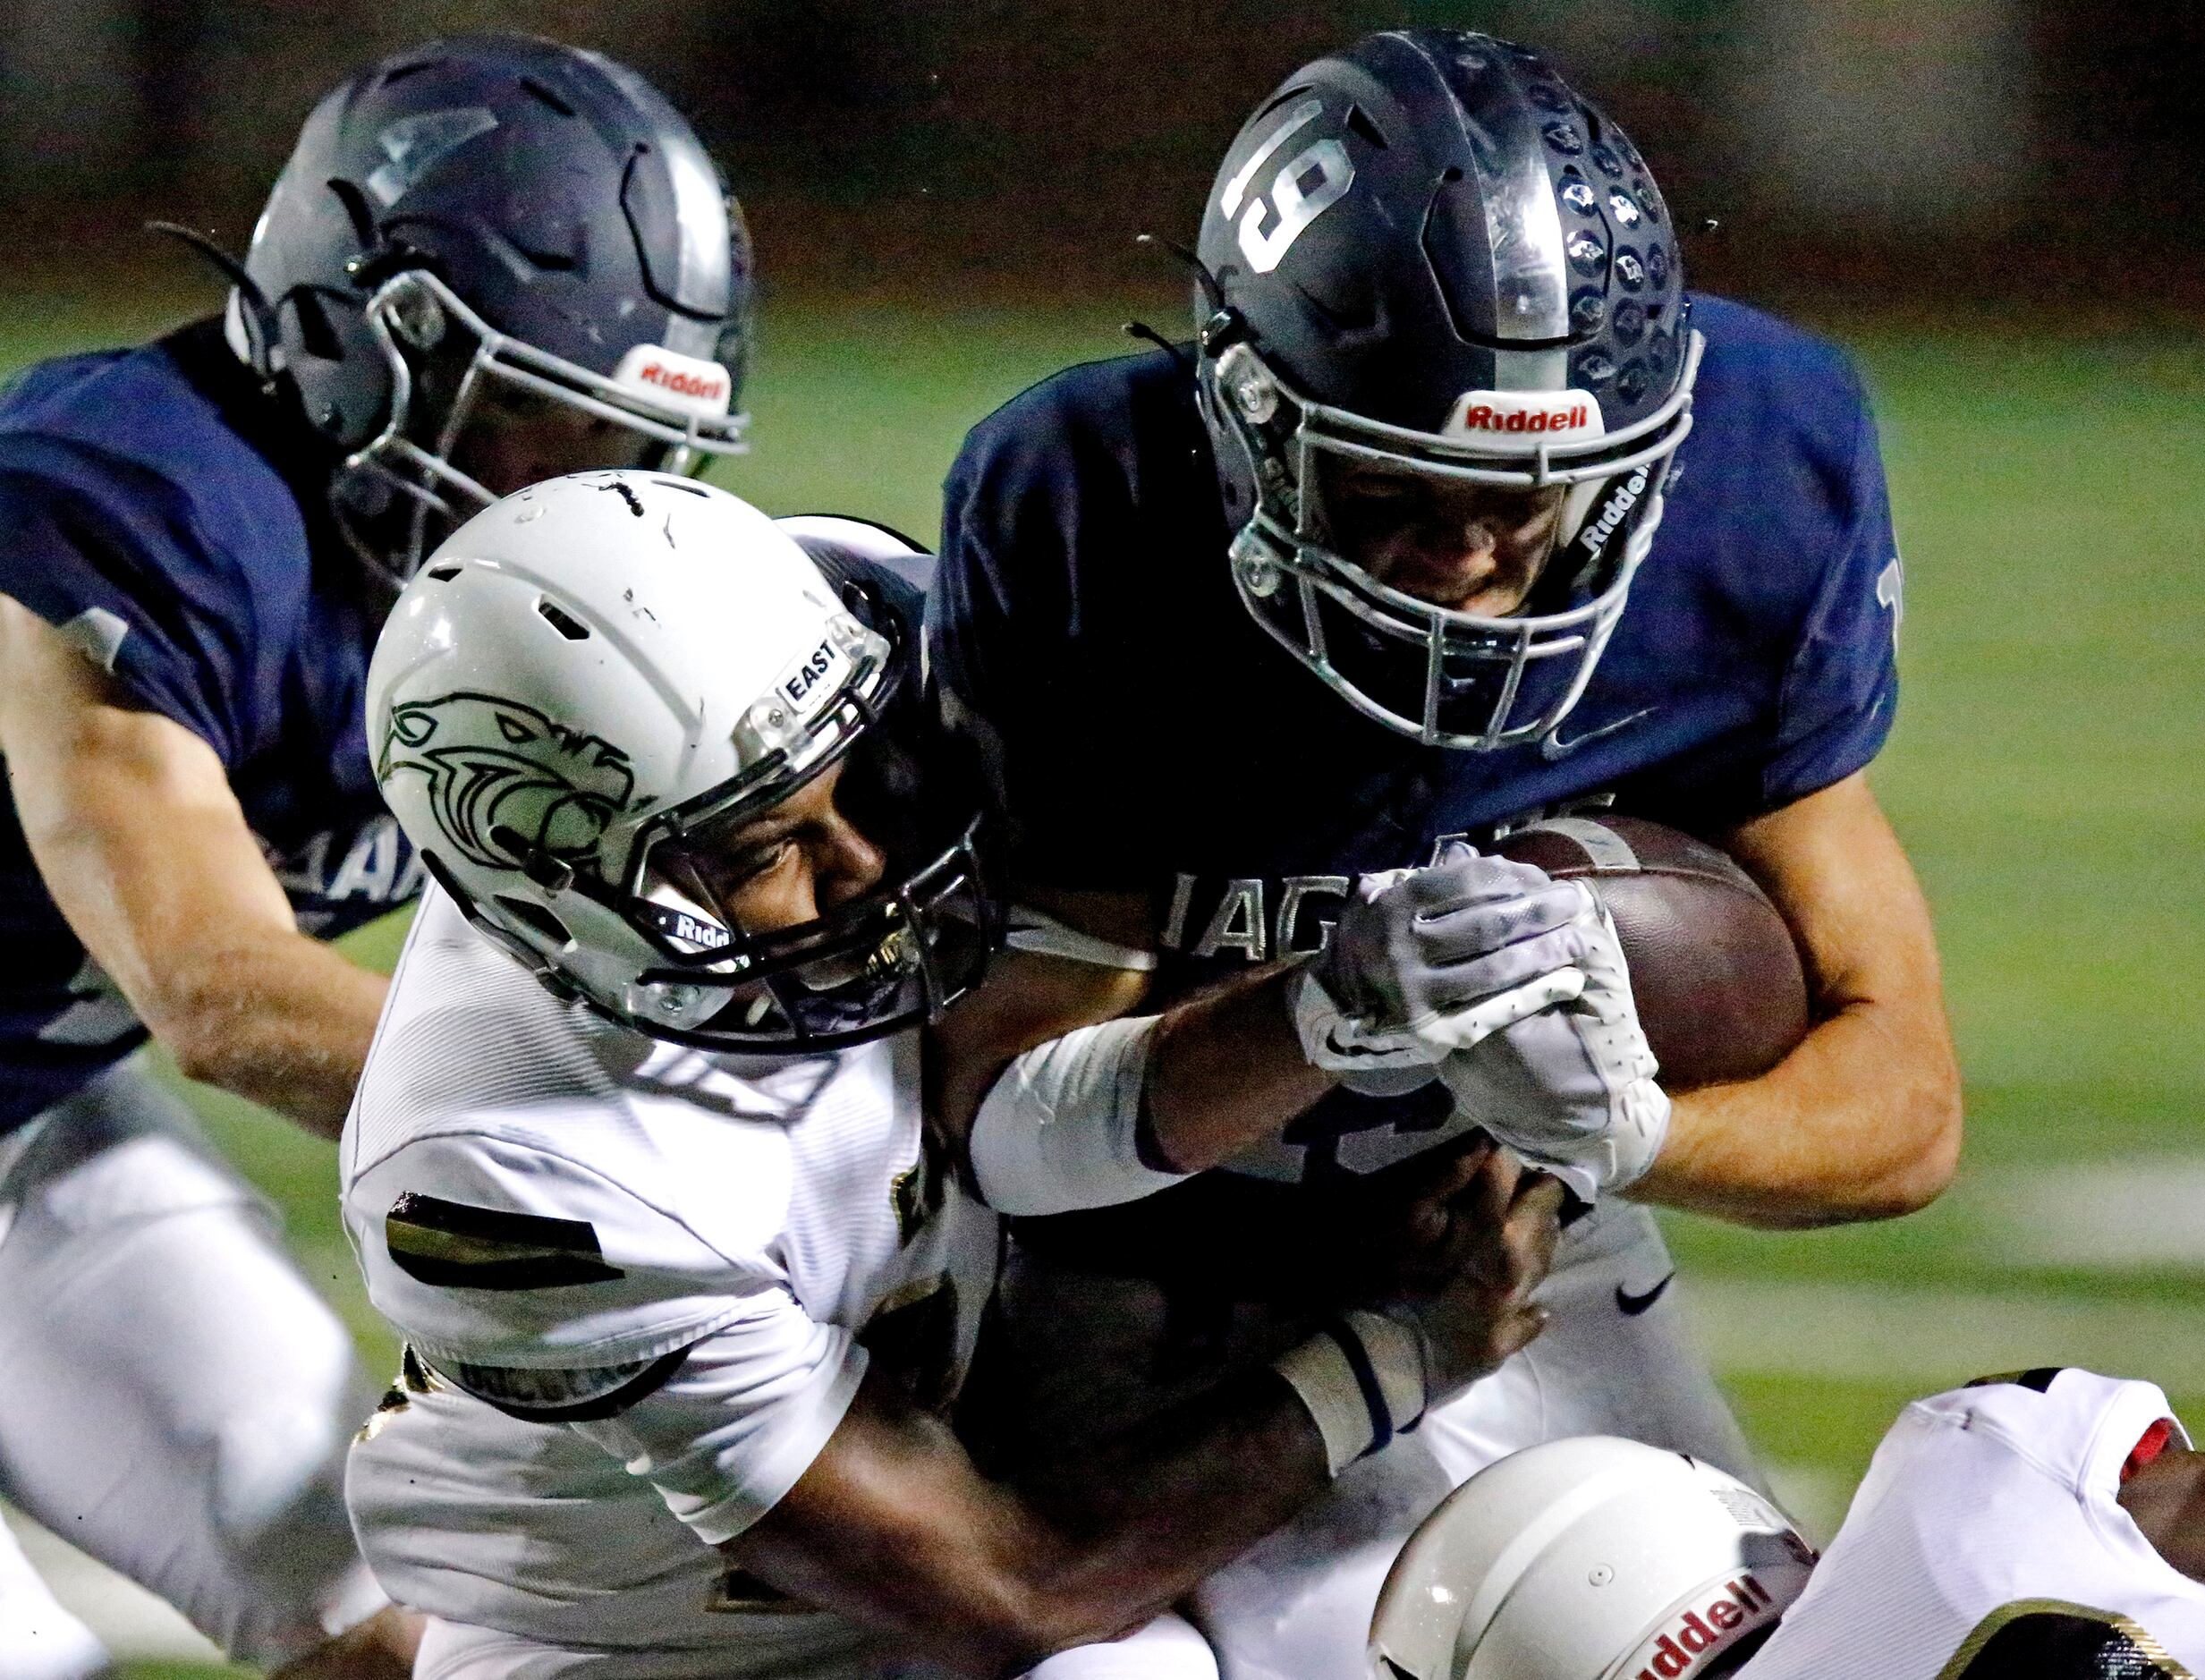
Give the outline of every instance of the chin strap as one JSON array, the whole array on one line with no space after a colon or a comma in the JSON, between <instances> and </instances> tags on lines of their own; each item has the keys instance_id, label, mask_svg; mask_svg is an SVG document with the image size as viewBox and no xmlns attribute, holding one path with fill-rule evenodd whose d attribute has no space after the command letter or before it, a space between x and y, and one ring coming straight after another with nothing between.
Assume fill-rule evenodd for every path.
<instances>
[{"instance_id":1,"label":"chin strap","mask_svg":"<svg viewBox=\"0 0 2205 1680\"><path fill-rule=\"evenodd\" d=\"M1079 931L1030 906L1014 905L1008 911L1005 943L1009 948L1056 957L1091 966L1141 972L1154 972L1158 963L1154 951L1122 945Z\"/></svg>"},{"instance_id":2,"label":"chin strap","mask_svg":"<svg viewBox=\"0 0 2205 1680\"><path fill-rule=\"evenodd\" d=\"M230 341L242 361L261 381L264 393L274 396L279 385L280 335L276 314L266 293L241 260L199 231L165 219L144 223L145 230L177 239L217 268L233 286L236 309L235 317L246 328L244 344Z\"/></svg>"}]
</instances>

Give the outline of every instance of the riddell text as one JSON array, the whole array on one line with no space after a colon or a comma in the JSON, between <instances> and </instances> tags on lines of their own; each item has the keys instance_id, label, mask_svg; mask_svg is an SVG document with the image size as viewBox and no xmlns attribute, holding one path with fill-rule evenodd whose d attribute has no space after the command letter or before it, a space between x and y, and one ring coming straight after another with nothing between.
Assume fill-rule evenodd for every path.
<instances>
[{"instance_id":1,"label":"riddell text","mask_svg":"<svg viewBox=\"0 0 2205 1680\"><path fill-rule=\"evenodd\" d=\"M1675 1680L1694 1671L1700 1658L1723 1644L1743 1627L1764 1618L1774 1599L1749 1572L1727 1583L1723 1595L1704 1608L1685 1611L1658 1637L1650 1662L1638 1670L1633 1680Z\"/></svg>"},{"instance_id":2,"label":"riddell text","mask_svg":"<svg viewBox=\"0 0 2205 1680\"><path fill-rule=\"evenodd\" d=\"M727 385L724 377L716 378L671 368L655 361L646 364L640 371L639 377L644 381L658 385L678 395L708 399L717 399L724 395Z\"/></svg>"},{"instance_id":3,"label":"riddell text","mask_svg":"<svg viewBox=\"0 0 2205 1680\"><path fill-rule=\"evenodd\" d=\"M1518 411L1499 414L1489 405L1471 406L1462 417L1461 425L1464 429L1517 433L1572 430L1588 424L1588 405L1579 404L1566 410L1529 412Z\"/></svg>"}]
</instances>

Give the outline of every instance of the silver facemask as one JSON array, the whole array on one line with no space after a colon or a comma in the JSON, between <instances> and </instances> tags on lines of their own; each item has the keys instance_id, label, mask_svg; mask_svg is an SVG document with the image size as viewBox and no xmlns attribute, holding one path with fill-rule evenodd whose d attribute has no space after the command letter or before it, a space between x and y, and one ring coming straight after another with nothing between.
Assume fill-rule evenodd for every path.
<instances>
[{"instance_id":1,"label":"silver facemask","mask_svg":"<svg viewBox=\"0 0 2205 1680\"><path fill-rule=\"evenodd\" d=\"M413 504L408 539L397 568L400 580L409 577L437 538L432 516L454 527L498 498L450 461L486 382L517 387L625 428L666 448L657 470L685 475L700 470L710 457L746 454L747 412L703 415L496 331L431 272L410 268L384 282L365 306L366 324L388 368L392 388L388 416L379 433L344 460L339 471L394 491ZM412 356L444 348L455 332L473 342L447 412L433 442L425 446L410 434L418 381Z\"/></svg>"},{"instance_id":2,"label":"silver facemask","mask_svg":"<svg viewBox=\"0 0 2205 1680\"><path fill-rule=\"evenodd\" d=\"M1424 744L1477 752L1537 742L1552 734L1581 698L1622 614L1634 573L1651 547L1669 467L1692 423L1692 392L1704 345L1699 332L1690 333L1680 373L1667 400L1641 420L1601 437L1501 455L1476 439L1425 432L1373 420L1302 395L1245 339L1200 359L1197 386L1220 446L1236 446L1255 494L1253 512L1230 544L1234 581L1245 606L1273 639L1363 716ZM1504 617L1453 610L1401 593L1330 547L1317 462L1325 455L1412 476L1526 492L1560 487L1565 491L1553 549L1524 614Z\"/></svg>"}]
</instances>

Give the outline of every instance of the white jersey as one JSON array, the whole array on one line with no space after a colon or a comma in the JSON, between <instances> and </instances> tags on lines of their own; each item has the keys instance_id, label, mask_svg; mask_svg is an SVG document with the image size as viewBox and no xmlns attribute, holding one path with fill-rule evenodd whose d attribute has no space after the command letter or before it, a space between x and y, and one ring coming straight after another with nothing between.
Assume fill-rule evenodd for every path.
<instances>
[{"instance_id":1,"label":"white jersey","mask_svg":"<svg viewBox=\"0 0 2205 1680\"><path fill-rule=\"evenodd\" d=\"M366 1555L394 1599L448 1620L563 1647L742 1651L717 1674L809 1668L864 1637L841 1618L798 1608L727 1573L712 1546L743 1532L788 1492L838 1425L871 1361L885 1362L922 1406L946 1405L961 1381L997 1257L996 1216L968 1196L922 1134L916 1033L807 1058L736 1057L668 1047L554 998L432 892L410 938L343 1142L343 1215L375 1303L408 1340L410 1377L355 1447L347 1491Z\"/></svg>"},{"instance_id":2,"label":"white jersey","mask_svg":"<svg viewBox=\"0 0 2205 1680\"><path fill-rule=\"evenodd\" d=\"M2065 1369L2034 1372L1935 1396L1909 1405L1879 1447L1842 1530L1768 1643L1741 1671L1742 1680L2099 1680L2105 1676L2180 1676L2205 1671L2205 1588L2167 1564L2116 1500L2124 1467L2141 1444L2186 1444L2158 1387Z\"/></svg>"}]
</instances>

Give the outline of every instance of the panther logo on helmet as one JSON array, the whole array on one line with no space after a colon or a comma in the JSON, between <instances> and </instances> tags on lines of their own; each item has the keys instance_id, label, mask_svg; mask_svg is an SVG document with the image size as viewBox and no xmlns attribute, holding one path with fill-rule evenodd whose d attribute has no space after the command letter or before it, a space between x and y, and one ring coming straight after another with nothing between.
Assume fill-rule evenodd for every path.
<instances>
[{"instance_id":1,"label":"panther logo on helmet","mask_svg":"<svg viewBox=\"0 0 2205 1680\"><path fill-rule=\"evenodd\" d=\"M377 780L386 783L398 771L416 771L428 779L431 811L440 831L468 861L494 870L516 868L515 851L495 838L503 828L525 845L569 861L592 854L606 827L627 808L636 779L626 752L601 737L564 726L530 707L489 694L461 692L394 707L377 767Z\"/></svg>"}]
</instances>

